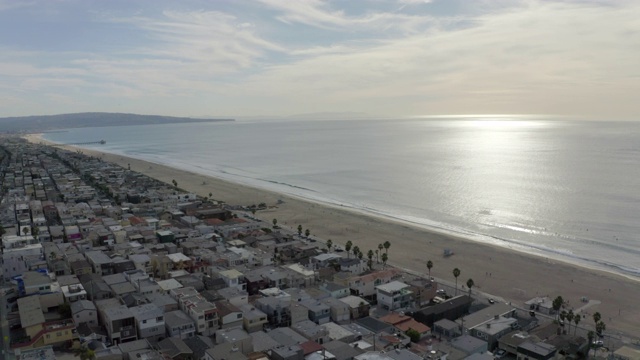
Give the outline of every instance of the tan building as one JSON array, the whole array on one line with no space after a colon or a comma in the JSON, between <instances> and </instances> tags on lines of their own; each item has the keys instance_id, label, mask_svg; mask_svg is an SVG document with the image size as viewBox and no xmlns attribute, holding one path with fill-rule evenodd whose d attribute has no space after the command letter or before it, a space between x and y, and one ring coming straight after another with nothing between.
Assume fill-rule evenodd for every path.
<instances>
[{"instance_id":1,"label":"tan building","mask_svg":"<svg viewBox=\"0 0 640 360\"><path fill-rule=\"evenodd\" d=\"M29 296L18 299L18 303L21 325L29 339L25 342L12 344L12 349L35 348L55 344L71 340L75 337L75 326L71 318L59 321L45 322L44 317L38 296Z\"/></svg>"}]
</instances>

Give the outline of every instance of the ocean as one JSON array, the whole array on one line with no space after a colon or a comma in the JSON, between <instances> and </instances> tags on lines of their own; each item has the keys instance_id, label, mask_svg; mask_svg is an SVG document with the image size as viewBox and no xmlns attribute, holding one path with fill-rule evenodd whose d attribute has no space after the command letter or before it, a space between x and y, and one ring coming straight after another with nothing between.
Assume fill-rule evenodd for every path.
<instances>
[{"instance_id":1,"label":"ocean","mask_svg":"<svg viewBox=\"0 0 640 360\"><path fill-rule=\"evenodd\" d=\"M84 128L45 134L45 139L61 143L106 140L106 144L84 146L91 149L128 156L325 203L340 205L379 216L387 216L416 225L464 236L474 241L484 242L542 256L640 278L640 123L579 121L558 119L465 117L460 118L318 121L273 120L143 126Z\"/></svg>"}]
</instances>

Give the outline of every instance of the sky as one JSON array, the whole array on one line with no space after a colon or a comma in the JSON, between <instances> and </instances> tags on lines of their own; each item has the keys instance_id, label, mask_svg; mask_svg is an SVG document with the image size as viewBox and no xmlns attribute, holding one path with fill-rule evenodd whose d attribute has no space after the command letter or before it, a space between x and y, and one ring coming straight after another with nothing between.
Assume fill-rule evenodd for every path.
<instances>
[{"instance_id":1,"label":"sky","mask_svg":"<svg viewBox=\"0 0 640 360\"><path fill-rule=\"evenodd\" d=\"M342 1L298 0L186 0L176 1L154 0L0 0L0 117L96 111L204 117L209 116L239 117L250 116L282 117L321 113L331 116L410 117L463 114L536 114L607 120L640 119L640 1L612 0L373 0Z\"/></svg>"}]
</instances>

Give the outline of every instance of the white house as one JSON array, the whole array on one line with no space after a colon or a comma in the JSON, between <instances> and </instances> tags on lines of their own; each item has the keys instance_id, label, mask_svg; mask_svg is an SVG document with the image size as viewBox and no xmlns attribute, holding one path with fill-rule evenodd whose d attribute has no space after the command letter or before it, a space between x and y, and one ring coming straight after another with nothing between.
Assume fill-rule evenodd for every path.
<instances>
[{"instance_id":1,"label":"white house","mask_svg":"<svg viewBox=\"0 0 640 360\"><path fill-rule=\"evenodd\" d=\"M377 294L378 306L386 310L394 310L408 307L411 304L413 293L410 289L410 285L404 283L399 281L392 281L391 283L376 286Z\"/></svg>"}]
</instances>

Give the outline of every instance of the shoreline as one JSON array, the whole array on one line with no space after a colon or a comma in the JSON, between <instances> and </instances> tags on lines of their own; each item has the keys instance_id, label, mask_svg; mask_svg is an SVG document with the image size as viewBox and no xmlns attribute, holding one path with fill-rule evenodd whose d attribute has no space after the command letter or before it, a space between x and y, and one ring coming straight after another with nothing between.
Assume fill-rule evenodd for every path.
<instances>
[{"instance_id":1,"label":"shoreline","mask_svg":"<svg viewBox=\"0 0 640 360\"><path fill-rule=\"evenodd\" d=\"M610 263L603 260L591 259L579 256L574 256L569 252L548 247L543 245L525 244L509 238L476 232L444 223L413 220L403 216L365 208L360 208L353 204L341 202L327 198L316 198L312 196L307 196L286 189L299 187L294 185L266 180L252 182L244 179L257 180L253 178L231 173L199 172L191 166L184 166L141 158L129 155L114 153L108 155L134 159L148 163L175 169L200 176L205 176L261 191L269 192L322 206L349 211L365 216L418 228L431 233L437 233L443 236L455 237L463 240L488 246L492 246L555 262L564 263L591 271L600 271L624 277L631 281L640 282L640 268L627 268L623 265ZM70 148L77 149L103 155L107 154L95 149L89 149L74 145L69 145ZM36 134L40 141L49 142L43 139L44 133ZM271 188L264 183L284 187L281 189ZM304 188L299 188L304 190L315 191Z\"/></svg>"},{"instance_id":2,"label":"shoreline","mask_svg":"<svg viewBox=\"0 0 640 360\"><path fill-rule=\"evenodd\" d=\"M613 329L631 334L640 326L640 313L635 300L640 298L640 288L637 280L604 270L590 268L564 261L556 260L466 238L463 234L453 234L404 221L400 219L333 204L321 203L290 194L255 188L212 176L199 174L134 158L92 150L82 149L85 154L97 156L126 168L130 163L133 170L168 183L175 179L181 188L207 197L210 191L214 199L224 201L230 204L248 205L264 202L278 207L257 212L255 216L268 222L275 217L280 225L295 228L299 224L311 230L312 235L342 245L349 239L364 252L377 249L377 244L388 241L392 244L389 250L389 264L404 269L426 274L426 260L433 260L432 276L453 283L452 269L456 267L461 269L460 284L464 284L469 277L477 284L473 289L499 296L520 306L526 301L537 296L548 296L552 299L559 295L570 302L570 306L577 308L583 305L580 300L583 296L601 303L588 308L582 313L587 316L581 324L591 324L589 317L595 311L600 312L609 330ZM39 134L24 136L30 142L48 144ZM445 248L453 249L455 255L444 258L442 253ZM62 149L76 150L80 148L71 146L58 146Z\"/></svg>"}]
</instances>

